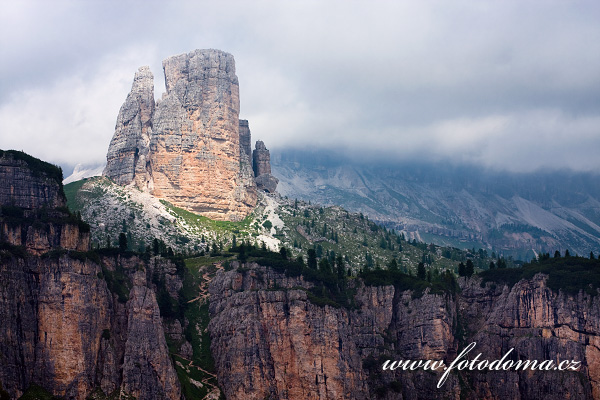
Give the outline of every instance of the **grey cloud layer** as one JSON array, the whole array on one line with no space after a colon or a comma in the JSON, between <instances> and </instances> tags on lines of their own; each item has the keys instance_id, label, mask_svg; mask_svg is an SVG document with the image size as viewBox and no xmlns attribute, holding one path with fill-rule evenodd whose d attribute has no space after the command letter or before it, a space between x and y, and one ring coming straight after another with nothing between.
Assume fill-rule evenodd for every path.
<instances>
[{"instance_id":1,"label":"grey cloud layer","mask_svg":"<svg viewBox=\"0 0 600 400\"><path fill-rule=\"evenodd\" d=\"M163 2L40 2L11 4L1 16L0 46L2 82L0 97L0 148L14 147L62 164L103 162L118 110L129 89L137 66L150 65L156 77L157 97L163 89L161 59L197 48L219 48L235 54L240 81L242 117L250 120L254 137L265 140L273 148L291 146L318 146L367 151L379 158L449 159L516 171L546 168L600 169L600 27L597 21L600 7L596 2L509 1L499 2L284 2L169 3Z\"/></svg>"}]
</instances>

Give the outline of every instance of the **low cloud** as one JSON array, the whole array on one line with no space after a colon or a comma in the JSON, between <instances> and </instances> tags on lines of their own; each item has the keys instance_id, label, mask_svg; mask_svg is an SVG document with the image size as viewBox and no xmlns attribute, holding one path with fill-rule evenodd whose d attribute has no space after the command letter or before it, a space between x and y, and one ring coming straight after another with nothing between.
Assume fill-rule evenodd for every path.
<instances>
[{"instance_id":1,"label":"low cloud","mask_svg":"<svg viewBox=\"0 0 600 400\"><path fill-rule=\"evenodd\" d=\"M6 7L0 26L3 83L0 95L0 148L19 148L56 163L67 164L103 162L119 109L131 86L136 67L149 64L155 76L157 99L164 89L161 59L197 48L219 48L234 54L240 83L241 117L249 120L254 139L263 139L272 150L288 147L318 147L346 151L370 157L394 159L449 160L514 171L567 168L578 170L600 170L600 123L600 28L595 17L600 10L598 2L451 2L318 2L234 1L209 5L192 2L125 2L108 6L101 2L19 2Z\"/></svg>"}]
</instances>

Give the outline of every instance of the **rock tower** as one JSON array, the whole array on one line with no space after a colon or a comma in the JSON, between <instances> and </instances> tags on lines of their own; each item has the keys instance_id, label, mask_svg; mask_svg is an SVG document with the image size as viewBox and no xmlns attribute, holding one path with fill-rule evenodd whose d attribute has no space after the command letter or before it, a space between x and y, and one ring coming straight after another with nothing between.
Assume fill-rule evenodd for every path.
<instances>
[{"instance_id":1,"label":"rock tower","mask_svg":"<svg viewBox=\"0 0 600 400\"><path fill-rule=\"evenodd\" d=\"M244 218L257 203L257 185L251 159L251 137L248 121L239 119L239 87L233 56L222 50L198 50L166 59L163 63L166 91L161 101L154 102L153 76L148 67L141 67L136 74L132 88L118 115L115 132L107 154L107 165L103 174L121 185L133 185L181 208L218 220L239 220ZM276 187L276 183L268 188L258 185L271 193Z\"/></svg>"},{"instance_id":2,"label":"rock tower","mask_svg":"<svg viewBox=\"0 0 600 400\"><path fill-rule=\"evenodd\" d=\"M279 180L271 174L270 153L263 141L256 141L255 149L253 152L253 168L255 176L255 180L258 188L266 191L270 193L275 192Z\"/></svg>"}]
</instances>

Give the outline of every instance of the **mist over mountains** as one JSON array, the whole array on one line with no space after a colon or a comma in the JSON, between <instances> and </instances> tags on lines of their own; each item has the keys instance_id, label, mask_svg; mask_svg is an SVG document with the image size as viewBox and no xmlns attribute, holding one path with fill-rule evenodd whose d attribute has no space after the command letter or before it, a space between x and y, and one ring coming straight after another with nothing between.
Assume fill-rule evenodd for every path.
<instances>
[{"instance_id":1,"label":"mist over mountains","mask_svg":"<svg viewBox=\"0 0 600 400\"><path fill-rule=\"evenodd\" d=\"M594 173L563 170L518 173L486 169L480 166L444 162L375 160L371 158L359 158L354 154L321 149L285 149L274 149L272 156L273 175L281 180L277 191L282 195L324 205L338 205L355 212L361 212L378 222L395 229L404 230L410 238L462 248L486 248L517 259L529 260L538 253L569 250L582 255L600 251L600 176ZM96 175L101 168L96 167L85 171L85 177ZM77 179L82 179L81 171L77 171Z\"/></svg>"},{"instance_id":2,"label":"mist over mountains","mask_svg":"<svg viewBox=\"0 0 600 400\"><path fill-rule=\"evenodd\" d=\"M273 173L280 179L279 191L282 195L328 205L340 205L352 211L361 212L387 226L406 231L410 236L421 240L465 248L482 247L521 259L529 259L537 253L569 250L580 254L597 253L600 247L600 177L593 173L563 171L540 171L532 173L517 173L488 170L481 167L446 163L362 160L339 152L299 149L286 149L272 152Z\"/></svg>"}]
</instances>

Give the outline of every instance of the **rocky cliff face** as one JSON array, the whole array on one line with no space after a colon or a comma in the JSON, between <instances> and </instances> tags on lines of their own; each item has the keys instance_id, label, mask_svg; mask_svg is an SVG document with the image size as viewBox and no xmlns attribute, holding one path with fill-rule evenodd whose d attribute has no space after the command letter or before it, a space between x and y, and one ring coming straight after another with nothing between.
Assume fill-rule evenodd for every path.
<instances>
[{"instance_id":1,"label":"rocky cliff face","mask_svg":"<svg viewBox=\"0 0 600 400\"><path fill-rule=\"evenodd\" d=\"M152 133L152 120L155 109L153 75L148 66L143 66L136 72L132 88L118 114L114 135L111 141L107 155L107 164L103 174L112 178L117 184L124 185L135 182L138 187L144 187L150 183L146 168L150 137Z\"/></svg>"},{"instance_id":2,"label":"rocky cliff face","mask_svg":"<svg viewBox=\"0 0 600 400\"><path fill-rule=\"evenodd\" d=\"M600 298L581 292L575 296L568 296L563 293L555 293L546 286L546 276L539 274L530 280L522 280L510 289L506 286L498 287L488 284L483 289L478 278L462 281L463 291L458 303L468 340L477 342L477 351L487 355L488 359L499 359L511 348L516 349L513 359L544 360L581 360L582 366L578 372L565 373L564 371L512 372L472 373L472 383L476 389L474 395L479 398L495 396L494 398L565 398L600 399Z\"/></svg>"},{"instance_id":3,"label":"rocky cliff face","mask_svg":"<svg viewBox=\"0 0 600 400\"><path fill-rule=\"evenodd\" d=\"M461 281L463 292L459 295L435 295L427 292L419 298L410 291L401 291L393 286L370 287L357 282L355 289L356 309L317 306L308 299L307 291L312 285L299 278L291 278L265 267L249 264L242 269L221 273L211 282L210 293L212 350L216 361L219 382L227 398L336 399L367 399L466 398L471 399L600 398L598 382L598 342L600 335L600 299L582 294L575 298L554 293L545 286L545 276L539 275L529 281L522 281L513 287L482 286L478 278ZM452 372L441 390L436 388L441 372L407 371L381 371L384 360L445 360L447 366L466 345L474 341L478 342L471 359L479 352L487 360L499 359L514 346L512 359L563 360L582 361L579 372L535 371Z\"/></svg>"},{"instance_id":4,"label":"rocky cliff face","mask_svg":"<svg viewBox=\"0 0 600 400\"><path fill-rule=\"evenodd\" d=\"M32 157L24 153L16 151L0 151L0 205L6 205L13 206L28 210L38 209L43 207L50 208L64 207L67 203L61 185L62 173L60 168Z\"/></svg>"},{"instance_id":5,"label":"rocky cliff face","mask_svg":"<svg viewBox=\"0 0 600 400\"><path fill-rule=\"evenodd\" d=\"M32 385L39 385L54 395L72 399L84 399L93 392L109 394L128 394L140 399L179 399L181 391L167 347L153 285L147 277L153 274L153 264L133 255L123 255L116 252L102 253L89 251L89 226L59 207L65 204L61 183L62 176L56 179L46 163L9 160L2 158L0 171L8 179L0 179L0 193L4 193L0 217L0 343L0 388L11 398L18 398Z\"/></svg>"},{"instance_id":6,"label":"rocky cliff face","mask_svg":"<svg viewBox=\"0 0 600 400\"><path fill-rule=\"evenodd\" d=\"M217 50L203 50L169 58L163 62L167 93L159 104L155 117L154 132L150 145L150 166L153 179L152 194L170 201L177 206L217 219L239 220L243 218L256 203L255 186L245 187L240 164L239 123L239 88L233 56Z\"/></svg>"},{"instance_id":7,"label":"rocky cliff face","mask_svg":"<svg viewBox=\"0 0 600 400\"><path fill-rule=\"evenodd\" d=\"M259 189L261 189L271 193L275 192L279 180L271 174L270 153L263 142L259 140L256 142L255 149L253 152L253 168L256 179L256 183Z\"/></svg>"},{"instance_id":8,"label":"rocky cliff face","mask_svg":"<svg viewBox=\"0 0 600 400\"><path fill-rule=\"evenodd\" d=\"M579 254L597 253L600 248L600 215L597 211L600 206L600 180L596 174L578 174L570 172L545 172L522 174L489 171L446 164L427 164L398 161L393 162L361 159L333 151L317 151L313 149L280 151L272 159L273 172L280 180L277 190L281 195L325 205L339 205L352 212L360 212L390 228L403 231L409 238L462 248L471 247L491 248L507 257L511 255L516 259L529 260L537 253L568 249Z\"/></svg>"},{"instance_id":9,"label":"rocky cliff face","mask_svg":"<svg viewBox=\"0 0 600 400\"><path fill-rule=\"evenodd\" d=\"M239 119L239 87L233 55L217 50L197 50L190 53L167 58L163 63L167 91L155 107L153 97L152 75L147 67L142 67L136 75L132 90L120 111L114 136L109 147L104 174L122 185L133 184L157 197L165 199L177 206L215 219L242 220L256 204L257 196L250 161L250 132L247 121Z\"/></svg>"},{"instance_id":10,"label":"rocky cliff face","mask_svg":"<svg viewBox=\"0 0 600 400\"><path fill-rule=\"evenodd\" d=\"M249 126L248 120L240 120L239 123L240 150L242 156L250 160L252 156L251 141L251 132Z\"/></svg>"}]
</instances>

